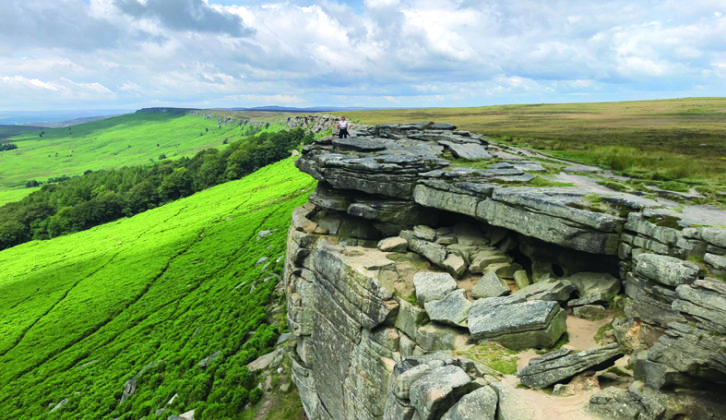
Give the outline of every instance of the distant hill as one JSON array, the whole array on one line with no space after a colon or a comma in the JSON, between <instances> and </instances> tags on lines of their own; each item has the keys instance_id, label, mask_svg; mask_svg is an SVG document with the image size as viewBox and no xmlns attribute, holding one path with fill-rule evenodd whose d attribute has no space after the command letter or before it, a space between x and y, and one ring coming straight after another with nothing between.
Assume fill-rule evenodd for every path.
<instances>
[{"instance_id":1,"label":"distant hill","mask_svg":"<svg viewBox=\"0 0 726 420\"><path fill-rule=\"evenodd\" d=\"M67 122L89 118L97 118L114 116L133 112L133 110L115 109L95 109L91 110L71 110L73 111L61 110L29 111L0 111L0 125L48 126L46 124Z\"/></svg>"},{"instance_id":2,"label":"distant hill","mask_svg":"<svg viewBox=\"0 0 726 420\"><path fill-rule=\"evenodd\" d=\"M79 118L64 121L56 122L47 122L31 123L31 127L52 128L59 128L73 126L95 121L111 118L117 115L110 115L106 116L98 116Z\"/></svg>"},{"instance_id":3,"label":"distant hill","mask_svg":"<svg viewBox=\"0 0 726 420\"><path fill-rule=\"evenodd\" d=\"M266 106L247 108L215 108L215 110L240 111L250 111L273 112L305 113L326 112L331 112L352 111L357 110L361 111L366 110L380 110L385 108L348 107L322 106L300 108L298 107L273 106Z\"/></svg>"},{"instance_id":4,"label":"distant hill","mask_svg":"<svg viewBox=\"0 0 726 420\"><path fill-rule=\"evenodd\" d=\"M7 142L10 141L2 141L5 139L23 134L29 132L36 131L36 127L16 125L0 125L0 143Z\"/></svg>"},{"instance_id":5,"label":"distant hill","mask_svg":"<svg viewBox=\"0 0 726 420\"><path fill-rule=\"evenodd\" d=\"M161 156L171 159L193 155L204 148L219 147L259 130L259 125L264 124L263 130L274 131L282 128L281 124L253 123L241 116L219 116L192 112L188 109L174 108L147 108L134 113L101 119L77 125L54 128L9 126L3 128L8 135L1 141L16 144L18 149L0 152L0 190L23 188L31 180L44 181L49 178L80 175L87 171L137 165L158 161Z\"/></svg>"}]
</instances>

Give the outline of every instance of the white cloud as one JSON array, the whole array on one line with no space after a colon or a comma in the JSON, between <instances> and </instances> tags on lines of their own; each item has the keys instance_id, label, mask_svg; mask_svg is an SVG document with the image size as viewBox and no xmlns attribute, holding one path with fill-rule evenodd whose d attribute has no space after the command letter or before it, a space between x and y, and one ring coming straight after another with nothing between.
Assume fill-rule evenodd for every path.
<instances>
[{"instance_id":1,"label":"white cloud","mask_svg":"<svg viewBox=\"0 0 726 420\"><path fill-rule=\"evenodd\" d=\"M388 104L394 98L400 106L449 106L547 100L560 101L573 97L613 99L635 97L709 91L722 96L726 88L726 8L720 0L647 2L586 0L575 3L566 0L493 2L488 0L365 0L360 2L295 0L249 1L185 0L176 8L171 0L4 0L0 5L4 24L0 29L0 109L37 108L45 104L121 106L145 106L152 103L177 104L211 103L215 106L246 106L275 103L350 105L366 106Z\"/></svg>"}]
</instances>

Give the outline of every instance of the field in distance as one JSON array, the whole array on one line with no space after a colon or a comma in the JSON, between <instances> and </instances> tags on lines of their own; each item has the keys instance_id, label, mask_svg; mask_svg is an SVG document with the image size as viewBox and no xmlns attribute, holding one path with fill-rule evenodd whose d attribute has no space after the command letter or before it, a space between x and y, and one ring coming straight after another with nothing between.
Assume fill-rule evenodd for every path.
<instances>
[{"instance_id":1,"label":"field in distance","mask_svg":"<svg viewBox=\"0 0 726 420\"><path fill-rule=\"evenodd\" d=\"M17 149L0 152L0 205L18 197L22 193L6 191L23 190L28 182L34 180L45 182L50 178L81 175L87 171L148 164L164 158L175 159L185 156L192 156L204 148L218 147L260 130L279 130L281 126L278 114L253 112L192 111L180 109L169 109L164 112L146 110L98 121L60 128L37 128L30 131L25 127L21 133L2 140L3 143L17 144ZM255 118L255 122L249 123L249 118ZM263 118L272 122L269 126Z\"/></svg>"},{"instance_id":2,"label":"field in distance","mask_svg":"<svg viewBox=\"0 0 726 420\"><path fill-rule=\"evenodd\" d=\"M292 209L305 203L316 182L295 168L291 157L236 181L228 182L135 216L51 240L29 242L0 252L0 411L5 419L23 418L130 419L162 419L194 409L196 418L247 418L243 406L259 397L256 378L247 372L245 365L270 349L285 326L282 292L276 289L283 268L287 229ZM274 409L301 413L299 399L292 406L276 403ZM266 236L258 235L263 230L271 232Z\"/></svg>"},{"instance_id":3,"label":"field in distance","mask_svg":"<svg viewBox=\"0 0 726 420\"><path fill-rule=\"evenodd\" d=\"M688 98L682 99L626 102L520 105L491 106L470 108L437 108L346 112L350 120L368 124L397 123L424 121L450 122L461 129L483 134L492 138L550 153L554 156L610 168L638 178L658 180L678 180L684 183L722 191L726 190L726 98Z\"/></svg>"}]
</instances>

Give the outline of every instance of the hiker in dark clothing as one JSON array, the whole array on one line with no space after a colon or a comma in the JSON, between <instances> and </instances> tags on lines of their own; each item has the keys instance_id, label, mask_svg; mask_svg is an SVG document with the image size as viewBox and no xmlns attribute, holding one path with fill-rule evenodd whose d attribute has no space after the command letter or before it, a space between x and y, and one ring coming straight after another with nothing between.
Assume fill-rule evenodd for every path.
<instances>
[{"instance_id":1,"label":"hiker in dark clothing","mask_svg":"<svg viewBox=\"0 0 726 420\"><path fill-rule=\"evenodd\" d=\"M341 120L338 121L337 126L339 130L339 138L347 138L349 135L348 131L349 125L349 124L345 117L341 115Z\"/></svg>"}]
</instances>

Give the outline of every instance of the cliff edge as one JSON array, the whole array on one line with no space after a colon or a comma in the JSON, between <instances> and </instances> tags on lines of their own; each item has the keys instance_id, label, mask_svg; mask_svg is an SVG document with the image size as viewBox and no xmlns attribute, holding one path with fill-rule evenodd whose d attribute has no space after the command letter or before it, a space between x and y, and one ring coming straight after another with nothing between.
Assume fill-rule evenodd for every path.
<instances>
[{"instance_id":1,"label":"cliff edge","mask_svg":"<svg viewBox=\"0 0 726 420\"><path fill-rule=\"evenodd\" d=\"M294 211L288 239L284 278L287 295L288 326L298 341L292 358L293 376L309 419L509 419L598 417L643 419L682 418L724 418L726 406L717 392L726 380L726 214L716 207L699 204L696 195L658 190L621 192L605 187L617 176L597 168L578 165L490 143L487 139L440 122L359 127L350 139L325 138L306 147L295 165L320 182L306 205ZM581 401L549 409L546 400ZM594 327L580 340L579 319Z\"/></svg>"}]
</instances>

